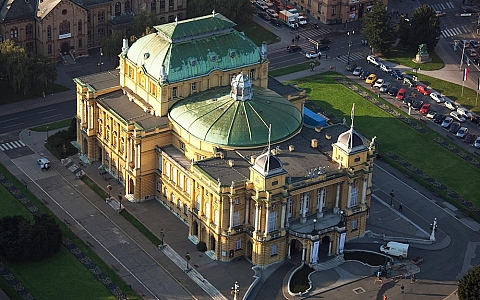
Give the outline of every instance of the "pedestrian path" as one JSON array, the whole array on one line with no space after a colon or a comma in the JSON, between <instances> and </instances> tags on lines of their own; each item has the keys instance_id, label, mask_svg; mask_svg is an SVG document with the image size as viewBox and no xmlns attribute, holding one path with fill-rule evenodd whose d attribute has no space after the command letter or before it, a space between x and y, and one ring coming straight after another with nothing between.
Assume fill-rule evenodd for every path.
<instances>
[{"instance_id":1,"label":"pedestrian path","mask_svg":"<svg viewBox=\"0 0 480 300\"><path fill-rule=\"evenodd\" d=\"M350 62L355 61L356 61L364 59L362 52L354 52L350 54ZM346 55L342 55L339 57L337 57L337 61L338 60L346 64L348 63L348 54Z\"/></svg>"},{"instance_id":2,"label":"pedestrian path","mask_svg":"<svg viewBox=\"0 0 480 300\"><path fill-rule=\"evenodd\" d=\"M20 140L15 140L17 141L13 141L0 144L0 150L4 152L10 150L16 149L19 148L24 147L27 145Z\"/></svg>"},{"instance_id":3,"label":"pedestrian path","mask_svg":"<svg viewBox=\"0 0 480 300\"><path fill-rule=\"evenodd\" d=\"M441 30L441 37L445 38L453 36L462 34L469 33L469 31L466 25L463 25L463 26L447 29Z\"/></svg>"},{"instance_id":4,"label":"pedestrian path","mask_svg":"<svg viewBox=\"0 0 480 300\"><path fill-rule=\"evenodd\" d=\"M444 11L449 9L453 9L455 8L452 2L448 2L444 3L432 4L430 6L433 10L438 11Z\"/></svg>"}]
</instances>

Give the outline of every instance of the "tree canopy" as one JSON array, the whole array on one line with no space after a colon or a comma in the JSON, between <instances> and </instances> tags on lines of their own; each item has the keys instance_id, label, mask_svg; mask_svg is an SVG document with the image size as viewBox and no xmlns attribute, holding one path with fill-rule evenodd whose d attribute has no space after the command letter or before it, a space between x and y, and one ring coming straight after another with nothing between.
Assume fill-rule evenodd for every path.
<instances>
[{"instance_id":1,"label":"tree canopy","mask_svg":"<svg viewBox=\"0 0 480 300\"><path fill-rule=\"evenodd\" d=\"M412 16L410 19L406 18L401 19L398 28L398 35L400 39L400 46L411 51L415 51L420 44L426 44L429 50L433 50L437 44L441 33L439 19L436 15L435 11L428 5L423 5L414 11Z\"/></svg>"},{"instance_id":2,"label":"tree canopy","mask_svg":"<svg viewBox=\"0 0 480 300\"><path fill-rule=\"evenodd\" d=\"M459 300L475 300L480 299L480 266L475 266L468 271L460 280L458 286L458 294Z\"/></svg>"},{"instance_id":3,"label":"tree canopy","mask_svg":"<svg viewBox=\"0 0 480 300\"><path fill-rule=\"evenodd\" d=\"M362 22L363 34L367 39L370 46L377 51L384 53L389 51L396 38L391 22L384 5L382 1L376 1L373 6L370 12L365 13L364 17Z\"/></svg>"},{"instance_id":4,"label":"tree canopy","mask_svg":"<svg viewBox=\"0 0 480 300\"><path fill-rule=\"evenodd\" d=\"M5 78L15 94L20 92L26 95L31 92L40 93L51 83L55 81L57 76L57 72L55 62L44 56L36 54L27 53L23 47L18 46L12 41L8 39L0 43L0 66L2 66L1 73L0 75Z\"/></svg>"}]
</instances>

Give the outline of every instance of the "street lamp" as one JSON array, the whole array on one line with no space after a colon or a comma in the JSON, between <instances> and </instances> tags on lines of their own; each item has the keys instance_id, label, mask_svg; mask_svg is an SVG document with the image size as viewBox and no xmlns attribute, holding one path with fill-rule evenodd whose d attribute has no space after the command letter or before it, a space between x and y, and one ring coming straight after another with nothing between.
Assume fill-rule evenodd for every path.
<instances>
[{"instance_id":1,"label":"street lamp","mask_svg":"<svg viewBox=\"0 0 480 300\"><path fill-rule=\"evenodd\" d=\"M108 193L108 197L110 200L111 196L111 193L112 187L109 183L107 186Z\"/></svg>"},{"instance_id":2,"label":"street lamp","mask_svg":"<svg viewBox=\"0 0 480 300\"><path fill-rule=\"evenodd\" d=\"M98 64L100 68L100 73L102 70L103 61L102 63L103 54L103 51L101 47L100 49L100 62Z\"/></svg>"},{"instance_id":3,"label":"street lamp","mask_svg":"<svg viewBox=\"0 0 480 300\"><path fill-rule=\"evenodd\" d=\"M435 233L438 228L437 220L435 217L434 220L433 224L430 224L430 228L432 231L430 237L431 242L436 240L435 235Z\"/></svg>"},{"instance_id":4,"label":"street lamp","mask_svg":"<svg viewBox=\"0 0 480 300\"><path fill-rule=\"evenodd\" d=\"M160 231L160 242L163 247L165 234L163 229L163 227Z\"/></svg>"},{"instance_id":5,"label":"street lamp","mask_svg":"<svg viewBox=\"0 0 480 300\"><path fill-rule=\"evenodd\" d=\"M49 127L50 126L46 125L46 136L47 140L49 136Z\"/></svg>"},{"instance_id":6,"label":"street lamp","mask_svg":"<svg viewBox=\"0 0 480 300\"><path fill-rule=\"evenodd\" d=\"M189 271L189 260L191 259L188 251L185 256L186 260L186 271Z\"/></svg>"},{"instance_id":7,"label":"street lamp","mask_svg":"<svg viewBox=\"0 0 480 300\"><path fill-rule=\"evenodd\" d=\"M317 220L315 217L313 220L314 229L313 227L313 233L317 232L316 231L316 224Z\"/></svg>"},{"instance_id":8,"label":"street lamp","mask_svg":"<svg viewBox=\"0 0 480 300\"><path fill-rule=\"evenodd\" d=\"M118 212L120 213L122 209L122 195L119 194L118 196L119 202L120 207L119 205L119 211Z\"/></svg>"},{"instance_id":9,"label":"street lamp","mask_svg":"<svg viewBox=\"0 0 480 300\"><path fill-rule=\"evenodd\" d=\"M231 293L234 297L234 300L237 300L237 298L239 294L239 286L237 281L235 281L235 283L233 287L231 287Z\"/></svg>"},{"instance_id":10,"label":"street lamp","mask_svg":"<svg viewBox=\"0 0 480 300\"><path fill-rule=\"evenodd\" d=\"M347 34L349 36L348 47L347 64L347 66L350 65L350 58L352 42L352 34L353 36L355 32L353 31L348 31Z\"/></svg>"}]
</instances>

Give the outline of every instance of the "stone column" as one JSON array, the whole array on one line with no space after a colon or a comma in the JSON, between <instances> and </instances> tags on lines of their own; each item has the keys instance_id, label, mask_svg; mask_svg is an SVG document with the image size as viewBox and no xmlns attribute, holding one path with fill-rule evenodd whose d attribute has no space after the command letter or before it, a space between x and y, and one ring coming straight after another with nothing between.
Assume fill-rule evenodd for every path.
<instances>
[{"instance_id":1,"label":"stone column","mask_svg":"<svg viewBox=\"0 0 480 300\"><path fill-rule=\"evenodd\" d=\"M247 225L249 220L249 212L250 202L250 198L247 197L245 200L245 215L244 224Z\"/></svg>"},{"instance_id":2,"label":"stone column","mask_svg":"<svg viewBox=\"0 0 480 300\"><path fill-rule=\"evenodd\" d=\"M268 234L269 230L269 219L270 209L270 205L268 204L266 204L266 211L265 224L265 228L264 233L267 234Z\"/></svg>"},{"instance_id":3,"label":"stone column","mask_svg":"<svg viewBox=\"0 0 480 300\"><path fill-rule=\"evenodd\" d=\"M329 243L328 256L331 256L332 254L332 242L330 239Z\"/></svg>"},{"instance_id":4,"label":"stone column","mask_svg":"<svg viewBox=\"0 0 480 300\"><path fill-rule=\"evenodd\" d=\"M287 258L290 259L291 257L291 240L287 243L288 251Z\"/></svg>"},{"instance_id":5,"label":"stone column","mask_svg":"<svg viewBox=\"0 0 480 300\"><path fill-rule=\"evenodd\" d=\"M257 201L255 204L255 222L254 227L256 233L258 231L259 215L259 205Z\"/></svg>"},{"instance_id":6,"label":"stone column","mask_svg":"<svg viewBox=\"0 0 480 300\"><path fill-rule=\"evenodd\" d=\"M283 229L285 225L286 209L286 204L287 204L286 202L282 202L281 220L280 228Z\"/></svg>"},{"instance_id":7,"label":"stone column","mask_svg":"<svg viewBox=\"0 0 480 300\"><path fill-rule=\"evenodd\" d=\"M307 194L305 193L301 195L301 199L303 196L302 209L302 214L300 219L300 223L304 224L305 222L306 224L306 216L307 200Z\"/></svg>"},{"instance_id":8,"label":"stone column","mask_svg":"<svg viewBox=\"0 0 480 300\"><path fill-rule=\"evenodd\" d=\"M302 243L302 261L305 261L306 253L306 249L303 245Z\"/></svg>"},{"instance_id":9,"label":"stone column","mask_svg":"<svg viewBox=\"0 0 480 300\"><path fill-rule=\"evenodd\" d=\"M348 186L347 204L347 208L351 208L351 195L353 183L349 183Z\"/></svg>"},{"instance_id":10,"label":"stone column","mask_svg":"<svg viewBox=\"0 0 480 300\"><path fill-rule=\"evenodd\" d=\"M341 182L337 183L336 197L334 211L335 214L338 214L340 210L339 206L340 194Z\"/></svg>"},{"instance_id":11,"label":"stone column","mask_svg":"<svg viewBox=\"0 0 480 300\"><path fill-rule=\"evenodd\" d=\"M317 213L317 218L323 218L323 200L325 196L325 188L321 188L320 193L320 200L319 207Z\"/></svg>"},{"instance_id":12,"label":"stone column","mask_svg":"<svg viewBox=\"0 0 480 300\"><path fill-rule=\"evenodd\" d=\"M229 220L229 229L227 230L231 231L233 226L233 220L234 206L234 202L233 198L230 198L230 203Z\"/></svg>"},{"instance_id":13,"label":"stone column","mask_svg":"<svg viewBox=\"0 0 480 300\"><path fill-rule=\"evenodd\" d=\"M361 201L362 205L365 205L366 196L368 181L368 177L363 179L362 194L362 199Z\"/></svg>"}]
</instances>

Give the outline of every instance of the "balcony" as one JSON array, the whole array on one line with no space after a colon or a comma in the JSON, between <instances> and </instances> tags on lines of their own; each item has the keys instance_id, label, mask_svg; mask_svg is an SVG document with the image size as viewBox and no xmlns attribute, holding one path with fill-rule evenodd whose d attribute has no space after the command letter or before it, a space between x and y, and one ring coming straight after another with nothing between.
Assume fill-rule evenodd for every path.
<instances>
[{"instance_id":1,"label":"balcony","mask_svg":"<svg viewBox=\"0 0 480 300\"><path fill-rule=\"evenodd\" d=\"M318 237L326 233L333 231L343 231L345 227L344 222L342 222L342 215L336 214L331 211L323 214L325 215L321 218L317 218L315 213L308 216L306 222L302 224L299 217L291 222L288 229L289 234L295 236L302 238L318 239Z\"/></svg>"}]
</instances>

